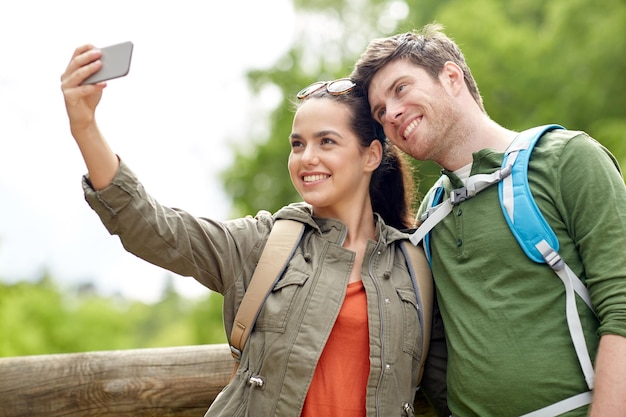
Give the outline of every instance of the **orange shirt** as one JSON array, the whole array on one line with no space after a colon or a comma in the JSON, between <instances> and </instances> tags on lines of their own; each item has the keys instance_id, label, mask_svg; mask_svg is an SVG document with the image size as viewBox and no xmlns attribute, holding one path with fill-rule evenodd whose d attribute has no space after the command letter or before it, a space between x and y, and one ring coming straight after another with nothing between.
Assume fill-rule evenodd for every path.
<instances>
[{"instance_id":1,"label":"orange shirt","mask_svg":"<svg viewBox=\"0 0 626 417\"><path fill-rule=\"evenodd\" d=\"M362 281L348 284L346 296L336 321L318 363L305 401L301 417L364 417L366 413L366 392L370 366L369 361L369 339L367 305L366 295Z\"/></svg>"}]
</instances>

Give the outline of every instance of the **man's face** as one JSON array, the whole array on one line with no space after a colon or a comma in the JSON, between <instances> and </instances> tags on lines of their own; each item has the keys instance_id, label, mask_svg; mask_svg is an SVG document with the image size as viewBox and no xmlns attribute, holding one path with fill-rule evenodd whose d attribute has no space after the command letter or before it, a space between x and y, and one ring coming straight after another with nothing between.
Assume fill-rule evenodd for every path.
<instances>
[{"instance_id":1,"label":"man's face","mask_svg":"<svg viewBox=\"0 0 626 417\"><path fill-rule=\"evenodd\" d=\"M424 69L405 60L399 60L389 63L375 74L369 87L369 100L372 111L372 116L383 126L386 136L403 151L417 159L438 161L446 134L450 125L454 120L454 102L439 79L433 79Z\"/></svg>"}]
</instances>

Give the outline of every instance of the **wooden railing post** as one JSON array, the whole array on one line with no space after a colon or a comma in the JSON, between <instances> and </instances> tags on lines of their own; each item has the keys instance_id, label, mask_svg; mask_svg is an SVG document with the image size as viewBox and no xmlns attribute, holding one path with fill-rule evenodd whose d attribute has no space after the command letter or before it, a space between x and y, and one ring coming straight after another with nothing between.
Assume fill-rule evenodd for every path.
<instances>
[{"instance_id":1,"label":"wooden railing post","mask_svg":"<svg viewBox=\"0 0 626 417\"><path fill-rule=\"evenodd\" d=\"M0 416L15 417L38 416L55 417L68 416L77 417L98 416L135 417L150 416L201 417L229 379L234 365L234 361L226 344L143 349L0 358Z\"/></svg>"}]
</instances>

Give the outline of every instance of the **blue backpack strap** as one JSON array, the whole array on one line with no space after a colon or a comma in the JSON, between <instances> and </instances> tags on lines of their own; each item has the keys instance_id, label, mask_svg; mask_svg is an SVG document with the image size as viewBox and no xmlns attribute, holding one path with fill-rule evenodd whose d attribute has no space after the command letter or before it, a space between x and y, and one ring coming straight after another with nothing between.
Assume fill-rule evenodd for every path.
<instances>
[{"instance_id":1,"label":"blue backpack strap","mask_svg":"<svg viewBox=\"0 0 626 417\"><path fill-rule=\"evenodd\" d=\"M439 180L435 184L431 193L428 200L425 212L423 216L425 218L427 218L430 210L435 208L442 203L445 192L444 185L443 187L444 176L441 176ZM423 236L423 245L427 260L430 265L432 262L431 258L430 241L430 231ZM416 246L419 242L411 242Z\"/></svg>"},{"instance_id":2,"label":"blue backpack strap","mask_svg":"<svg viewBox=\"0 0 626 417\"><path fill-rule=\"evenodd\" d=\"M561 125L552 124L532 128L522 132L517 136L506 152L502 164L502 169L511 166L511 175L503 179L498 185L499 198L505 218L513 234L528 257L538 263L545 263L543 256L535 246L544 239L554 251L559 251L559 243L557 237L544 218L532 197L528 182L527 174L529 161L533 148L540 137L548 131L556 129L564 129Z\"/></svg>"},{"instance_id":3,"label":"blue backpack strap","mask_svg":"<svg viewBox=\"0 0 626 417\"><path fill-rule=\"evenodd\" d=\"M540 211L532 196L528 181L528 167L531 153L539 138L547 132L556 129L565 129L561 126L552 124L532 128L520 133L506 151L502 165L502 171L511 167L511 174L503 179L498 185L499 198L503 213L511 231L527 256L535 262L548 264L564 284L566 297L566 317L571 338L582 370L590 391L573 396L551 405L524 415L523 417L549 417L562 414L587 404L591 403L591 392L594 386L594 374L593 365L586 344L574 294L579 295L593 311L588 291L583 283L562 259L558 253L559 247L558 239Z\"/></svg>"},{"instance_id":4,"label":"blue backpack strap","mask_svg":"<svg viewBox=\"0 0 626 417\"><path fill-rule=\"evenodd\" d=\"M559 275L563 271L572 276L566 279L571 282L574 292L578 294L589 307L593 309L586 287L567 266L558 253L559 245L558 239L540 211L532 196L528 181L528 168L530 155L534 146L538 140L545 132L556 129L565 129L561 126L552 124L533 128L520 133L510 146L505 155L502 165L502 170L510 166L511 174L503 179L498 185L499 189L499 200L506 220L512 233L528 257L538 263L546 263Z\"/></svg>"}]
</instances>

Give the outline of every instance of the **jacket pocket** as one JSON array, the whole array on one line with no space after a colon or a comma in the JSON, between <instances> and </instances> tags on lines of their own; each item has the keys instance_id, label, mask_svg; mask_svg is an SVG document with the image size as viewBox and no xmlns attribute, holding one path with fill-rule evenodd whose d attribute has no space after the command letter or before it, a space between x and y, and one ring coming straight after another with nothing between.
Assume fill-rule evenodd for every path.
<instances>
[{"instance_id":1,"label":"jacket pocket","mask_svg":"<svg viewBox=\"0 0 626 417\"><path fill-rule=\"evenodd\" d=\"M259 331L284 332L287 320L295 304L299 292L309 278L309 274L296 269L288 268L284 275L275 285L265 302L255 325L255 329Z\"/></svg>"},{"instance_id":2,"label":"jacket pocket","mask_svg":"<svg viewBox=\"0 0 626 417\"><path fill-rule=\"evenodd\" d=\"M414 359L419 360L422 354L422 341L423 336L422 331L422 326L420 320L419 309L415 294L413 289L401 288L396 288L398 295L402 302L403 320L403 351L413 356Z\"/></svg>"}]
</instances>

